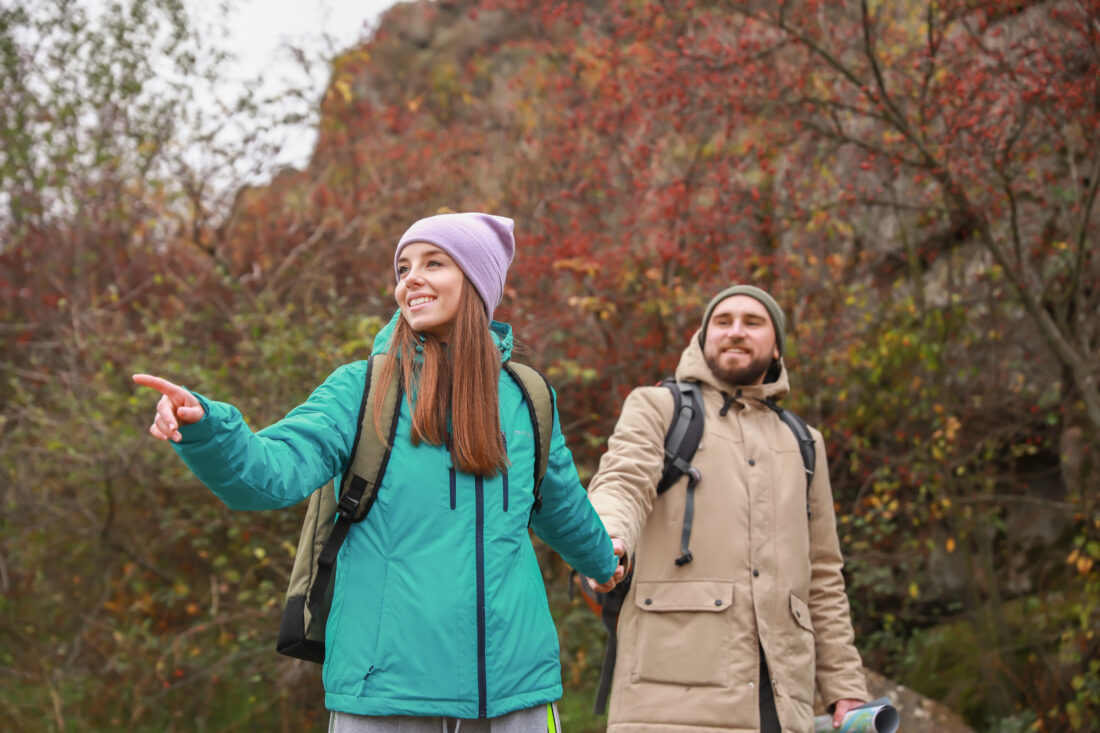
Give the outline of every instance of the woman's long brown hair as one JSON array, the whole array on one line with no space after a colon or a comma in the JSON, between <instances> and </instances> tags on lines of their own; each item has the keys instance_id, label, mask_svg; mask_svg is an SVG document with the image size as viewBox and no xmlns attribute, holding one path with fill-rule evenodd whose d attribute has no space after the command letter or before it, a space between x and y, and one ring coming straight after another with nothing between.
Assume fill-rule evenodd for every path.
<instances>
[{"instance_id":1,"label":"woman's long brown hair","mask_svg":"<svg viewBox=\"0 0 1100 733\"><path fill-rule=\"evenodd\" d=\"M509 465L501 433L499 417L498 381L501 365L500 354L490 334L488 319L479 295L468 279L464 281L459 306L447 345L431 335L416 333L403 317L399 319L391 338L385 365L378 388L383 395L400 367L412 418L410 438L414 446L423 441L436 446L448 443L448 418L450 418L453 438L449 445L456 467L463 472L488 477L494 476ZM382 432L382 399L374 402L373 416L376 430L383 441L389 437ZM422 347L422 359L415 358L418 346Z\"/></svg>"}]
</instances>

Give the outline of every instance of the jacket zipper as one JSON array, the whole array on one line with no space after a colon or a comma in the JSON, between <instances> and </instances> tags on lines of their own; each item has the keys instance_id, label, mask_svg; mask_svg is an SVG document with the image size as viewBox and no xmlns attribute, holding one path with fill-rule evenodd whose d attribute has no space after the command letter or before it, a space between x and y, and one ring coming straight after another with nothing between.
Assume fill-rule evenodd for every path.
<instances>
[{"instance_id":1,"label":"jacket zipper","mask_svg":"<svg viewBox=\"0 0 1100 733\"><path fill-rule=\"evenodd\" d=\"M449 477L450 501L450 507L452 511L456 509L457 503L457 482L454 458L452 451L452 437L448 432L444 445Z\"/></svg>"},{"instance_id":2,"label":"jacket zipper","mask_svg":"<svg viewBox=\"0 0 1100 733\"><path fill-rule=\"evenodd\" d=\"M484 484L481 476L475 476L476 518L476 566L478 668L478 718L483 719L487 718L486 647L486 625L484 551L484 531L485 527L484 506Z\"/></svg>"},{"instance_id":3,"label":"jacket zipper","mask_svg":"<svg viewBox=\"0 0 1100 733\"><path fill-rule=\"evenodd\" d=\"M508 472L506 467L502 471L503 494L502 507L504 512L508 512L509 503L508 480ZM505 447L505 452L507 455L507 442L506 437L503 431L501 431L501 437L502 443Z\"/></svg>"},{"instance_id":4,"label":"jacket zipper","mask_svg":"<svg viewBox=\"0 0 1100 733\"><path fill-rule=\"evenodd\" d=\"M452 464L449 468L450 496L450 509L455 511L457 502L456 470Z\"/></svg>"}]
</instances>

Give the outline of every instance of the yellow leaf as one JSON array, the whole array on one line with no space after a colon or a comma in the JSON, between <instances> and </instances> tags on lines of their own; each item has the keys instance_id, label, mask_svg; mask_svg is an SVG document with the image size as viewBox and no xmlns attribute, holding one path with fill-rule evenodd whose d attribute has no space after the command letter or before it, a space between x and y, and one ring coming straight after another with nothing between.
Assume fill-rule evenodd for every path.
<instances>
[{"instance_id":1,"label":"yellow leaf","mask_svg":"<svg viewBox=\"0 0 1100 733\"><path fill-rule=\"evenodd\" d=\"M946 551L949 553L953 553L956 548L956 541L952 538L948 538L945 544Z\"/></svg>"},{"instance_id":2,"label":"yellow leaf","mask_svg":"<svg viewBox=\"0 0 1100 733\"><path fill-rule=\"evenodd\" d=\"M341 95L345 103L350 102L352 97L352 92L350 84L346 80L340 79L333 84L333 88Z\"/></svg>"},{"instance_id":3,"label":"yellow leaf","mask_svg":"<svg viewBox=\"0 0 1100 733\"><path fill-rule=\"evenodd\" d=\"M914 599L919 598L919 589L916 583L910 583L908 590L909 596Z\"/></svg>"},{"instance_id":4,"label":"yellow leaf","mask_svg":"<svg viewBox=\"0 0 1100 733\"><path fill-rule=\"evenodd\" d=\"M957 433L961 426L960 420L953 416L947 418L946 433L947 441L954 441Z\"/></svg>"}]
</instances>

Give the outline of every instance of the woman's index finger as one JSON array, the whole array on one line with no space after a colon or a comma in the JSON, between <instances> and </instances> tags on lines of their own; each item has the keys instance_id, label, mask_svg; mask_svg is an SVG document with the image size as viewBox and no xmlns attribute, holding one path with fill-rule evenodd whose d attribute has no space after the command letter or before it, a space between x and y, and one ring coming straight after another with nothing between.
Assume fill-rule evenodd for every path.
<instances>
[{"instance_id":1,"label":"woman's index finger","mask_svg":"<svg viewBox=\"0 0 1100 733\"><path fill-rule=\"evenodd\" d=\"M188 390L167 380L152 375L144 374L136 374L132 377L134 382L140 385L152 388L160 392L176 403L181 405L189 403L193 398Z\"/></svg>"}]
</instances>

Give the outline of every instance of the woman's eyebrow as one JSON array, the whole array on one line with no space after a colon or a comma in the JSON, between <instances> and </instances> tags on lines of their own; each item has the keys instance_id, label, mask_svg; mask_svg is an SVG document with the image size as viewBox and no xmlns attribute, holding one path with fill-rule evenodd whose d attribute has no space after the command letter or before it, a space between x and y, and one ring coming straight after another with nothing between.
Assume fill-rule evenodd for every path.
<instances>
[{"instance_id":1,"label":"woman's eyebrow","mask_svg":"<svg viewBox=\"0 0 1100 733\"><path fill-rule=\"evenodd\" d=\"M433 249L426 250L419 256L422 258L434 257L441 255L447 256L447 253L443 250L439 248L431 248ZM398 258L397 263L408 262L410 257L403 255Z\"/></svg>"}]
</instances>

